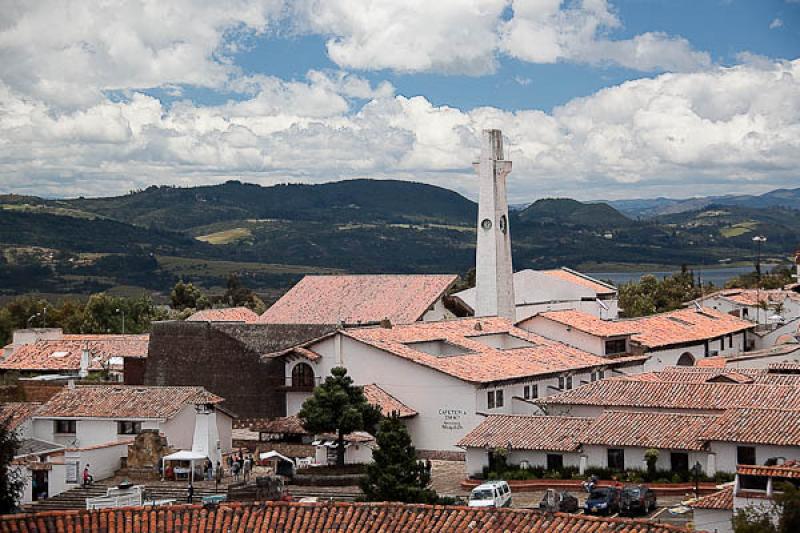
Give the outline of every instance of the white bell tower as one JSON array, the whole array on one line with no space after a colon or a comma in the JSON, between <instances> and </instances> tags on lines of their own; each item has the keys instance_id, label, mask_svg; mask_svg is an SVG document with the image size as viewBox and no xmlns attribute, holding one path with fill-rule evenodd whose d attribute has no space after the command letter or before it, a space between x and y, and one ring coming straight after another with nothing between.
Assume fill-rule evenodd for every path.
<instances>
[{"instance_id":1,"label":"white bell tower","mask_svg":"<svg viewBox=\"0 0 800 533\"><path fill-rule=\"evenodd\" d=\"M476 316L499 316L515 321L515 301L514 296L510 233L506 192L506 176L511 172L512 162L504 160L502 131L493 129L482 131L480 160L474 164L480 181L477 235L476 264Z\"/></svg>"}]
</instances>

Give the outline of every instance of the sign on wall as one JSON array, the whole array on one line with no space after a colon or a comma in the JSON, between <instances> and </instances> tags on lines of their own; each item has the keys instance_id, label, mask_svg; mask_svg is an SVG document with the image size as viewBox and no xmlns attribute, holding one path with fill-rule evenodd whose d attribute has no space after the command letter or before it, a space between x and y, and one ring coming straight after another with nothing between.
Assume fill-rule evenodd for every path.
<instances>
[{"instance_id":1,"label":"sign on wall","mask_svg":"<svg viewBox=\"0 0 800 533\"><path fill-rule=\"evenodd\" d=\"M79 464L78 460L73 462L65 462L65 471L66 483L71 484L77 484L79 479Z\"/></svg>"},{"instance_id":2,"label":"sign on wall","mask_svg":"<svg viewBox=\"0 0 800 533\"><path fill-rule=\"evenodd\" d=\"M449 409L443 408L438 411L440 416L442 419L441 424L441 428L445 430L463 430L462 417L468 413L464 410L460 409Z\"/></svg>"}]
</instances>

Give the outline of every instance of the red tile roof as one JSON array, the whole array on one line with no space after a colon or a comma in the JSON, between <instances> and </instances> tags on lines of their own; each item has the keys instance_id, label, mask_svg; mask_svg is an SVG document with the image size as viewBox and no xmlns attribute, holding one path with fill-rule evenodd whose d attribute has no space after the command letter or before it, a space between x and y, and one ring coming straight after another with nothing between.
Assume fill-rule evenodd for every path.
<instances>
[{"instance_id":1,"label":"red tile roof","mask_svg":"<svg viewBox=\"0 0 800 533\"><path fill-rule=\"evenodd\" d=\"M718 298L725 299L740 305L752 307L758 305L758 302L766 302L770 304L784 302L787 298L800 301L800 294L791 290L779 289L725 289L708 295L697 301L706 301L710 299Z\"/></svg>"},{"instance_id":2,"label":"red tile roof","mask_svg":"<svg viewBox=\"0 0 800 533\"><path fill-rule=\"evenodd\" d=\"M791 343L787 343L769 347L759 350L728 356L718 356L706 358L698 360L696 366L708 368L715 368L736 367L745 362L755 362L761 359L772 359L783 356L789 356L800 349L800 345ZM783 363L778 362L769 364L770 369L774 363L778 365L785 364L790 365L793 363ZM791 371L791 365L785 369Z\"/></svg>"},{"instance_id":3,"label":"red tile roof","mask_svg":"<svg viewBox=\"0 0 800 533\"><path fill-rule=\"evenodd\" d=\"M436 506L393 503L300 503L266 502L251 504L228 503L208 508L196 505L69 511L55 511L24 515L7 515L0 518L0 533L36 532L41 533L71 532L96 533L123 533L200 532L223 531L230 533L266 533L270 532L301 533L347 531L353 533L399 532L408 533L434 532L451 533L471 532L476 533L550 533L554 532L585 533L648 533L689 532L686 528L641 520L593 517L519 509L483 509L458 506Z\"/></svg>"},{"instance_id":4,"label":"red tile roof","mask_svg":"<svg viewBox=\"0 0 800 533\"><path fill-rule=\"evenodd\" d=\"M755 324L709 308L698 311L692 308L677 310L645 317L612 321L603 320L591 314L574 310L545 312L537 315L591 334L602 337L631 334L633 341L649 349L658 349L677 344L695 343L754 328Z\"/></svg>"},{"instance_id":5,"label":"red tile roof","mask_svg":"<svg viewBox=\"0 0 800 533\"><path fill-rule=\"evenodd\" d=\"M652 372L622 376L614 379L641 381L682 382L700 383L724 382L746 384L750 383L761 384L771 384L795 386L800 386L800 375L775 373L762 369L728 368L698 367L667 367L661 370Z\"/></svg>"},{"instance_id":6,"label":"red tile roof","mask_svg":"<svg viewBox=\"0 0 800 533\"><path fill-rule=\"evenodd\" d=\"M364 394L369 403L380 408L383 415L388 416L393 412L397 412L401 418L415 417L418 413L390 394L376 384L368 384L363 387Z\"/></svg>"},{"instance_id":7,"label":"red tile roof","mask_svg":"<svg viewBox=\"0 0 800 533\"><path fill-rule=\"evenodd\" d=\"M14 430L31 417L41 405L41 403L35 402L8 402L4 403L0 403L0 420L9 419L9 429Z\"/></svg>"},{"instance_id":8,"label":"red tile roof","mask_svg":"<svg viewBox=\"0 0 800 533\"><path fill-rule=\"evenodd\" d=\"M737 469L737 473L743 475L758 476L787 478L800 479L800 462L794 460L790 460L781 465L771 466L749 465L738 465Z\"/></svg>"},{"instance_id":9,"label":"red tile roof","mask_svg":"<svg viewBox=\"0 0 800 533\"><path fill-rule=\"evenodd\" d=\"M273 305L257 321L261 323L342 324L352 325L377 323L387 318L394 324L412 323L420 319L425 313L447 290L458 277L454 275L329 275L325 276L306 276Z\"/></svg>"},{"instance_id":10,"label":"red tile roof","mask_svg":"<svg viewBox=\"0 0 800 533\"><path fill-rule=\"evenodd\" d=\"M579 436L593 423L591 418L555 416L492 415L483 420L479 425L458 442L457 446L466 447L509 447L514 449L529 450L560 451L568 452L577 450L580 444Z\"/></svg>"},{"instance_id":11,"label":"red tile roof","mask_svg":"<svg viewBox=\"0 0 800 533\"><path fill-rule=\"evenodd\" d=\"M246 307L234 307L232 308L209 309L198 311L193 314L185 320L190 321L229 322L237 322L254 323L260 318L258 314Z\"/></svg>"},{"instance_id":12,"label":"red tile roof","mask_svg":"<svg viewBox=\"0 0 800 533\"><path fill-rule=\"evenodd\" d=\"M783 446L800 446L800 411L789 411L777 409L763 409L752 408L748 409L731 409L722 415L703 432L703 438L707 440Z\"/></svg>"},{"instance_id":13,"label":"red tile roof","mask_svg":"<svg viewBox=\"0 0 800 533\"><path fill-rule=\"evenodd\" d=\"M251 428L255 431L269 433L280 433L306 435L310 433L305 430L299 417L295 416L288 416L286 417L279 417L271 420L267 420L253 424Z\"/></svg>"},{"instance_id":14,"label":"red tile roof","mask_svg":"<svg viewBox=\"0 0 800 533\"><path fill-rule=\"evenodd\" d=\"M706 426L713 423L717 419L717 415L704 415L648 412L606 411L591 423L583 434L579 438L581 443L614 446L626 446L663 449L696 450L704 450L704 443L700 438Z\"/></svg>"},{"instance_id":15,"label":"red tile roof","mask_svg":"<svg viewBox=\"0 0 800 533\"><path fill-rule=\"evenodd\" d=\"M593 290L599 294L614 294L618 292L616 288L573 270L565 268L560 269L546 270L542 272L549 276L573 283Z\"/></svg>"},{"instance_id":16,"label":"red tile roof","mask_svg":"<svg viewBox=\"0 0 800 533\"><path fill-rule=\"evenodd\" d=\"M623 378L602 380L587 384L571 390L537 400L541 405L580 405L613 408L617 407L659 409L718 411L737 408L754 408L800 410L800 387L784 385L670 382L654 382Z\"/></svg>"},{"instance_id":17,"label":"red tile roof","mask_svg":"<svg viewBox=\"0 0 800 533\"><path fill-rule=\"evenodd\" d=\"M548 375L601 366L613 366L639 360L643 358L624 358L609 360L539 336L515 327L507 320L494 317L486 317L411 324L389 328L374 327L343 330L342 334L402 358L434 369L462 380L477 383L486 383L542 375ZM458 354L439 356L423 351L423 343L443 343ZM506 349L496 348L492 345L505 340L520 347Z\"/></svg>"},{"instance_id":18,"label":"red tile roof","mask_svg":"<svg viewBox=\"0 0 800 533\"><path fill-rule=\"evenodd\" d=\"M700 498L693 502L688 504L690 508L713 510L733 510L734 506L733 501L733 486L728 486L721 490Z\"/></svg>"},{"instance_id":19,"label":"red tile roof","mask_svg":"<svg viewBox=\"0 0 800 533\"><path fill-rule=\"evenodd\" d=\"M99 385L95 386L79 386L72 388L66 387L47 402L36 412L36 417L57 418L98 417L102 418L167 419L175 415L187 405L220 403L224 400L200 387L170 386L165 387L151 386Z\"/></svg>"},{"instance_id":20,"label":"red tile roof","mask_svg":"<svg viewBox=\"0 0 800 533\"><path fill-rule=\"evenodd\" d=\"M0 362L0 370L35 371L72 371L77 372L80 368L81 355L84 348L88 348L90 353L90 370L99 371L112 364L112 358L131 357L146 357L148 352L149 335L65 335L61 338L54 340L40 340L33 343L19 346L8 358Z\"/></svg>"},{"instance_id":21,"label":"red tile roof","mask_svg":"<svg viewBox=\"0 0 800 533\"><path fill-rule=\"evenodd\" d=\"M792 362L777 362L775 363L771 363L767 366L769 370L777 373L782 372L800 373L800 363Z\"/></svg>"}]
</instances>

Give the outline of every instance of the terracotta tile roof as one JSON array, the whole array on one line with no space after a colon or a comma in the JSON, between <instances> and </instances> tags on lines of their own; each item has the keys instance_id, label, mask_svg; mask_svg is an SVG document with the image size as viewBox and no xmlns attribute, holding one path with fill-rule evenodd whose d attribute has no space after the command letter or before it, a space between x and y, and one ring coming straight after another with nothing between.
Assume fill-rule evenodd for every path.
<instances>
[{"instance_id":1,"label":"terracotta tile roof","mask_svg":"<svg viewBox=\"0 0 800 533\"><path fill-rule=\"evenodd\" d=\"M278 433L309 435L309 432L305 430L299 417L295 416L288 416L286 417L279 417L271 420L267 420L255 424L251 427L255 431L269 433Z\"/></svg>"},{"instance_id":2,"label":"terracotta tile roof","mask_svg":"<svg viewBox=\"0 0 800 533\"><path fill-rule=\"evenodd\" d=\"M31 417L42 404L37 402L8 402L4 403L0 403L0 420L9 419L9 429L13 430L17 428Z\"/></svg>"},{"instance_id":3,"label":"terracotta tile roof","mask_svg":"<svg viewBox=\"0 0 800 533\"><path fill-rule=\"evenodd\" d=\"M115 509L58 511L24 515L7 515L0 518L0 533L36 532L51 533L70 531L88 533L124 533L135 531L140 533L204 531L223 531L231 533L265 533L279 531L286 533L301 533L346 531L354 533L398 532L411 533L432 532L453 533L469 531L475 533L547 533L558 532L581 533L648 533L689 532L686 528L641 520L594 517L520 509L483 509L458 506L436 506L393 503L307 503L265 502L252 504L231 503L205 508L199 505L182 505Z\"/></svg>"},{"instance_id":4,"label":"terracotta tile roof","mask_svg":"<svg viewBox=\"0 0 800 533\"><path fill-rule=\"evenodd\" d=\"M777 409L766 409L751 408L747 409L730 409L723 414L703 432L703 438L707 440L783 446L800 446L800 411L789 411Z\"/></svg>"},{"instance_id":5,"label":"terracotta tile roof","mask_svg":"<svg viewBox=\"0 0 800 533\"><path fill-rule=\"evenodd\" d=\"M574 370L603 366L624 364L641 358L622 358L611 361L516 328L507 320L494 317L487 317L412 324L387 328L376 327L343 330L342 334L397 356L434 369L462 380L477 383L486 383L542 375L556 374ZM449 355L433 355L425 351L425 345L438 344L448 351ZM520 347L505 349L492 347L505 341Z\"/></svg>"},{"instance_id":6,"label":"terracotta tile roof","mask_svg":"<svg viewBox=\"0 0 800 533\"><path fill-rule=\"evenodd\" d=\"M575 329L595 336L604 337L631 335L641 330L636 322L631 320L603 320L594 315L582 311L574 310L557 310L551 311L543 312L521 322L521 324L537 317L542 317Z\"/></svg>"},{"instance_id":7,"label":"terracotta tile roof","mask_svg":"<svg viewBox=\"0 0 800 533\"><path fill-rule=\"evenodd\" d=\"M640 318L606 321L585 312L571 310L546 312L538 315L585 332L602 337L631 334L633 341L651 350L677 344L695 343L754 328L753 323L705 307L701 312L692 308L672 311L665 313Z\"/></svg>"},{"instance_id":8,"label":"terracotta tile roof","mask_svg":"<svg viewBox=\"0 0 800 533\"><path fill-rule=\"evenodd\" d=\"M717 415L704 415L648 412L606 411L591 423L586 430L579 438L582 444L598 444L612 446L626 446L663 449L696 450L704 450L704 443L700 438L706 426L713 423L717 419Z\"/></svg>"},{"instance_id":9,"label":"terracotta tile roof","mask_svg":"<svg viewBox=\"0 0 800 533\"><path fill-rule=\"evenodd\" d=\"M246 307L235 307L231 308L209 309L198 311L193 314L185 320L189 321L232 322L238 322L253 323L258 320L259 315Z\"/></svg>"},{"instance_id":10,"label":"terracotta tile roof","mask_svg":"<svg viewBox=\"0 0 800 533\"><path fill-rule=\"evenodd\" d=\"M599 294L613 294L617 292L616 288L588 276L567 268L547 270L542 272L549 276L566 281L591 289Z\"/></svg>"},{"instance_id":11,"label":"terracotta tile roof","mask_svg":"<svg viewBox=\"0 0 800 533\"><path fill-rule=\"evenodd\" d=\"M800 363L786 362L777 362L775 363L771 363L767 366L769 370L775 372L783 372L800 373Z\"/></svg>"},{"instance_id":12,"label":"terracotta tile roof","mask_svg":"<svg viewBox=\"0 0 800 533\"><path fill-rule=\"evenodd\" d=\"M369 403L380 408L383 415L388 416L393 412L397 412L401 418L415 417L418 413L390 394L376 384L368 384L363 387L364 394Z\"/></svg>"},{"instance_id":13,"label":"terracotta tile roof","mask_svg":"<svg viewBox=\"0 0 800 533\"><path fill-rule=\"evenodd\" d=\"M608 379L587 384L580 387L538 400L537 403L544 405L586 405L613 408L617 407L654 409L658 408L712 411L739 408L754 408L800 410L800 387L784 385L670 382L638 381L634 379Z\"/></svg>"},{"instance_id":14,"label":"terracotta tile roof","mask_svg":"<svg viewBox=\"0 0 800 533\"><path fill-rule=\"evenodd\" d=\"M33 343L19 346L8 358L0 362L0 370L35 371L72 371L77 372L80 368L81 355L84 348L88 348L90 353L90 370L99 371L110 365L117 364L112 358L133 357L146 357L148 352L149 335L65 335L61 338L54 340L40 340Z\"/></svg>"},{"instance_id":15,"label":"terracotta tile roof","mask_svg":"<svg viewBox=\"0 0 800 533\"><path fill-rule=\"evenodd\" d=\"M483 420L479 425L458 442L457 446L482 448L486 446L497 447L510 447L514 449L527 450L562 451L567 452L577 450L580 444L579 437L589 426L594 421L590 418L554 416L492 415Z\"/></svg>"},{"instance_id":16,"label":"terracotta tile roof","mask_svg":"<svg viewBox=\"0 0 800 533\"><path fill-rule=\"evenodd\" d=\"M344 324L348 325L375 324L387 318L394 324L412 323L420 319L424 314L447 290L457 280L457 275L327 275L323 276L306 276L268 309L257 321L263 323Z\"/></svg>"},{"instance_id":17,"label":"terracotta tile roof","mask_svg":"<svg viewBox=\"0 0 800 533\"><path fill-rule=\"evenodd\" d=\"M693 502L688 504L689 507L696 509L721 510L733 510L734 506L733 501L733 486L728 486L721 490L700 498Z\"/></svg>"},{"instance_id":18,"label":"terracotta tile roof","mask_svg":"<svg viewBox=\"0 0 800 533\"><path fill-rule=\"evenodd\" d=\"M222 402L222 398L212 394L201 387L169 386L165 387L150 386L98 385L96 386L77 386L73 388L66 387L47 402L37 411L35 417L58 417L63 418L84 417L153 419L166 419L175 415L187 405L206 403L216 404Z\"/></svg>"},{"instance_id":19,"label":"terracotta tile roof","mask_svg":"<svg viewBox=\"0 0 800 533\"><path fill-rule=\"evenodd\" d=\"M753 307L757 305L759 301L771 304L783 302L788 298L793 300L800 301L800 294L791 290L779 289L763 289L759 290L753 289L725 289L708 295L698 301L706 301L710 299L719 298L731 301L740 305Z\"/></svg>"},{"instance_id":20,"label":"terracotta tile roof","mask_svg":"<svg viewBox=\"0 0 800 533\"><path fill-rule=\"evenodd\" d=\"M720 383L759 384L774 384L800 387L800 375L773 373L763 369L729 368L699 367L667 367L659 371L621 376L613 379L640 381L681 382L698 383L711 383L716 382Z\"/></svg>"},{"instance_id":21,"label":"terracotta tile roof","mask_svg":"<svg viewBox=\"0 0 800 533\"><path fill-rule=\"evenodd\" d=\"M783 356L789 356L800 349L800 344L796 344L792 343L773 346L759 350L728 356L718 356L700 359L695 365L699 367L712 368L737 367L742 363L749 362L755 362L761 359L772 359ZM772 364L783 364L782 363L769 363L770 368ZM789 366L787 370L792 369Z\"/></svg>"},{"instance_id":22,"label":"terracotta tile roof","mask_svg":"<svg viewBox=\"0 0 800 533\"><path fill-rule=\"evenodd\" d=\"M737 473L743 475L773 477L800 479L800 462L794 460L790 460L781 465L771 466L749 465L738 465L737 469Z\"/></svg>"}]
</instances>

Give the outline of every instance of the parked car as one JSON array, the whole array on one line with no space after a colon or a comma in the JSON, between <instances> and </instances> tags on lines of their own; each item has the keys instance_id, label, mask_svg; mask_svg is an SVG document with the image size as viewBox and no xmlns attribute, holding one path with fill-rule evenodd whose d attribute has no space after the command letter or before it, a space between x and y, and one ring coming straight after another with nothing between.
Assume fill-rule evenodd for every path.
<instances>
[{"instance_id":1,"label":"parked car","mask_svg":"<svg viewBox=\"0 0 800 533\"><path fill-rule=\"evenodd\" d=\"M605 515L620 512L620 507L621 491L615 487L600 487L592 489L588 496L584 506L584 512L587 514L601 514Z\"/></svg>"},{"instance_id":2,"label":"parked car","mask_svg":"<svg viewBox=\"0 0 800 533\"><path fill-rule=\"evenodd\" d=\"M511 502L511 489L506 481L492 481L480 485L472 490L468 504L471 507L497 507L497 508L510 506Z\"/></svg>"},{"instance_id":3,"label":"parked car","mask_svg":"<svg viewBox=\"0 0 800 533\"><path fill-rule=\"evenodd\" d=\"M576 512L579 507L579 503L578 498L565 491L558 492L553 489L547 489L547 490L542 500L539 505L539 509L549 512L565 512L569 513Z\"/></svg>"},{"instance_id":4,"label":"parked car","mask_svg":"<svg viewBox=\"0 0 800 533\"><path fill-rule=\"evenodd\" d=\"M630 485L623 488L621 496L621 507L620 512L632 514L637 513L647 514L656 508L657 504L656 496L654 491L646 486L642 485Z\"/></svg>"}]
</instances>

